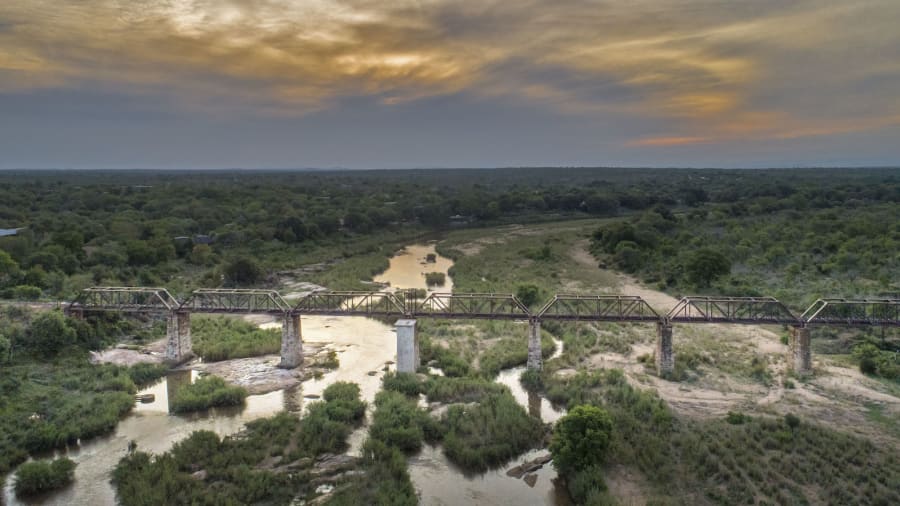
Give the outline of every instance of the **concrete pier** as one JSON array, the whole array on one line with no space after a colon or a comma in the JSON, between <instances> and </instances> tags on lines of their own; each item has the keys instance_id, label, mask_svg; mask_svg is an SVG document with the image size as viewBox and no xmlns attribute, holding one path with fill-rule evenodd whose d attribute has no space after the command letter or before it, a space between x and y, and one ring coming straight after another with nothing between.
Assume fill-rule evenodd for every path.
<instances>
[{"instance_id":1,"label":"concrete pier","mask_svg":"<svg viewBox=\"0 0 900 506\"><path fill-rule=\"evenodd\" d=\"M302 364L303 358L302 332L300 315L287 313L283 316L282 326L281 359L279 367L284 368L295 368Z\"/></svg>"},{"instance_id":2,"label":"concrete pier","mask_svg":"<svg viewBox=\"0 0 900 506\"><path fill-rule=\"evenodd\" d=\"M809 328L803 327L791 327L791 339L790 346L793 369L798 374L808 374L812 372L812 368L810 342L810 332Z\"/></svg>"},{"instance_id":3,"label":"concrete pier","mask_svg":"<svg viewBox=\"0 0 900 506\"><path fill-rule=\"evenodd\" d=\"M175 363L181 363L187 360L193 355L192 350L190 313L186 312L172 312L167 319L167 333L166 360Z\"/></svg>"},{"instance_id":4,"label":"concrete pier","mask_svg":"<svg viewBox=\"0 0 900 506\"><path fill-rule=\"evenodd\" d=\"M419 345L416 328L416 320L412 319L401 319L396 322L397 356L397 373L415 373L420 366Z\"/></svg>"},{"instance_id":5,"label":"concrete pier","mask_svg":"<svg viewBox=\"0 0 900 506\"><path fill-rule=\"evenodd\" d=\"M672 335L673 330L671 325L663 322L657 324L656 366L658 377L667 377L673 373L675 365Z\"/></svg>"},{"instance_id":6,"label":"concrete pier","mask_svg":"<svg viewBox=\"0 0 900 506\"><path fill-rule=\"evenodd\" d=\"M540 320L534 319L529 320L528 348L527 363L527 369L530 370L540 371L542 368L541 332L541 327Z\"/></svg>"}]
</instances>

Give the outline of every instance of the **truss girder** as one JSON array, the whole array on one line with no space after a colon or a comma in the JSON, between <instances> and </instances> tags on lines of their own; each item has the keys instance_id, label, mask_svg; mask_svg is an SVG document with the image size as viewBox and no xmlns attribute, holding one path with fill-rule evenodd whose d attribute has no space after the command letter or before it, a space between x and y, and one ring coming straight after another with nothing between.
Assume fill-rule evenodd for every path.
<instances>
[{"instance_id":1,"label":"truss girder","mask_svg":"<svg viewBox=\"0 0 900 506\"><path fill-rule=\"evenodd\" d=\"M177 310L181 305L165 288L137 287L91 287L83 290L70 307L85 311L115 311L148 313L149 312L168 312Z\"/></svg>"},{"instance_id":2,"label":"truss girder","mask_svg":"<svg viewBox=\"0 0 900 506\"><path fill-rule=\"evenodd\" d=\"M417 305L412 315L419 317L437 317L471 319L530 319L532 316L527 307L512 294L472 293L457 294L447 293L432 293Z\"/></svg>"},{"instance_id":3,"label":"truss girder","mask_svg":"<svg viewBox=\"0 0 900 506\"><path fill-rule=\"evenodd\" d=\"M387 292L335 291L317 291L309 294L302 298L293 309L296 313L315 315L351 315L374 316L403 316L409 314L404 306L404 302L393 293Z\"/></svg>"},{"instance_id":4,"label":"truss girder","mask_svg":"<svg viewBox=\"0 0 900 506\"><path fill-rule=\"evenodd\" d=\"M800 319L793 315L789 309L776 299L771 297L715 297L694 296L682 298L665 318L670 322L692 323L697 322L708 322L754 324L791 324L796 325L801 323Z\"/></svg>"},{"instance_id":5,"label":"truss girder","mask_svg":"<svg viewBox=\"0 0 900 506\"><path fill-rule=\"evenodd\" d=\"M241 289L200 289L195 291L182 303L180 310L198 313L264 314L279 314L290 313L292 309L291 305L287 303L277 291L271 290Z\"/></svg>"},{"instance_id":6,"label":"truss girder","mask_svg":"<svg viewBox=\"0 0 900 506\"><path fill-rule=\"evenodd\" d=\"M865 325L888 326L900 326L900 299L848 299L831 298L817 300L799 317L805 325Z\"/></svg>"},{"instance_id":7,"label":"truss girder","mask_svg":"<svg viewBox=\"0 0 900 506\"><path fill-rule=\"evenodd\" d=\"M659 315L648 303L638 296L616 295L575 295L561 294L555 296L542 307L536 316L540 319L551 319L567 321L604 321L613 322L644 321L657 321L661 319Z\"/></svg>"}]
</instances>

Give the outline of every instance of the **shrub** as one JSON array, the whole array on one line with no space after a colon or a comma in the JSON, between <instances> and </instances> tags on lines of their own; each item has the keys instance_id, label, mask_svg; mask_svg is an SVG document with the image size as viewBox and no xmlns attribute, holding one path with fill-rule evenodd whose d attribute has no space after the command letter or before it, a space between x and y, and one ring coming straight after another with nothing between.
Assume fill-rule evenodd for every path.
<instances>
[{"instance_id":1,"label":"shrub","mask_svg":"<svg viewBox=\"0 0 900 506\"><path fill-rule=\"evenodd\" d=\"M729 411L726 416L726 420L729 424L736 425L740 425L745 423L751 420L751 417L740 412Z\"/></svg>"},{"instance_id":2,"label":"shrub","mask_svg":"<svg viewBox=\"0 0 900 506\"><path fill-rule=\"evenodd\" d=\"M530 392L535 392L540 391L543 387L543 380L540 371L530 369L526 369L520 376L520 382L525 389Z\"/></svg>"},{"instance_id":3,"label":"shrub","mask_svg":"<svg viewBox=\"0 0 900 506\"><path fill-rule=\"evenodd\" d=\"M530 283L528 284L521 284L517 286L515 294L519 301L527 307L530 307L537 303L540 297L541 291L539 286Z\"/></svg>"},{"instance_id":4,"label":"shrub","mask_svg":"<svg viewBox=\"0 0 900 506\"><path fill-rule=\"evenodd\" d=\"M426 284L429 286L443 286L446 281L446 277L444 273L440 272L430 272L425 274L426 280Z\"/></svg>"},{"instance_id":5,"label":"shrub","mask_svg":"<svg viewBox=\"0 0 900 506\"><path fill-rule=\"evenodd\" d=\"M344 382L336 382L325 389L323 393L323 398L325 401L325 409L329 419L340 422L347 423L356 422L362 419L365 413L366 403L360 400L360 389L358 385L354 383Z\"/></svg>"},{"instance_id":6,"label":"shrub","mask_svg":"<svg viewBox=\"0 0 900 506\"><path fill-rule=\"evenodd\" d=\"M800 425L801 421L799 417L791 413L787 413L784 418L786 425L793 431L797 429Z\"/></svg>"},{"instance_id":7,"label":"shrub","mask_svg":"<svg viewBox=\"0 0 900 506\"><path fill-rule=\"evenodd\" d=\"M563 475L570 475L578 470L600 464L604 461L611 438L613 424L610 416L604 409L589 405L581 405L574 408L558 422L549 448L553 456L553 464Z\"/></svg>"},{"instance_id":8,"label":"shrub","mask_svg":"<svg viewBox=\"0 0 900 506\"><path fill-rule=\"evenodd\" d=\"M198 380L192 384L187 385L176 391L170 402L170 412L181 413L201 410L216 407L233 406L242 404L248 394L245 388L227 385L223 379L215 376L209 376Z\"/></svg>"},{"instance_id":9,"label":"shrub","mask_svg":"<svg viewBox=\"0 0 900 506\"><path fill-rule=\"evenodd\" d=\"M377 439L404 452L411 452L419 450L427 432L430 440L439 437L439 431L435 427L435 423L426 412L418 408L415 400L411 400L401 393L386 390L378 393L375 399L376 410L369 430L370 437Z\"/></svg>"},{"instance_id":10,"label":"shrub","mask_svg":"<svg viewBox=\"0 0 900 506\"><path fill-rule=\"evenodd\" d=\"M233 260L224 267L224 275L229 284L238 286L245 285L251 285L257 283L262 277L262 270L256 262L249 258L242 257Z\"/></svg>"},{"instance_id":11,"label":"shrub","mask_svg":"<svg viewBox=\"0 0 900 506\"><path fill-rule=\"evenodd\" d=\"M145 363L140 363L132 366L128 369L128 374L135 385L139 386L143 386L153 382L158 379L166 375L169 369L167 366L161 364Z\"/></svg>"},{"instance_id":12,"label":"shrub","mask_svg":"<svg viewBox=\"0 0 900 506\"><path fill-rule=\"evenodd\" d=\"M382 380L383 389L399 392L410 397L419 395L422 388L416 375L409 373L401 373L387 372Z\"/></svg>"},{"instance_id":13,"label":"shrub","mask_svg":"<svg viewBox=\"0 0 900 506\"><path fill-rule=\"evenodd\" d=\"M13 298L21 300L36 300L40 298L42 294L41 288L35 286L29 285L20 285L13 288Z\"/></svg>"},{"instance_id":14,"label":"shrub","mask_svg":"<svg viewBox=\"0 0 900 506\"><path fill-rule=\"evenodd\" d=\"M17 470L14 488L17 495L25 496L32 495L60 488L70 483L74 476L75 462L67 458L60 458L51 462L47 461L35 461L22 464Z\"/></svg>"},{"instance_id":15,"label":"shrub","mask_svg":"<svg viewBox=\"0 0 900 506\"><path fill-rule=\"evenodd\" d=\"M29 334L28 347L42 356L54 356L59 353L61 349L76 343L76 332L68 323L65 317L58 311L48 311L39 314L32 322Z\"/></svg>"},{"instance_id":16,"label":"shrub","mask_svg":"<svg viewBox=\"0 0 900 506\"><path fill-rule=\"evenodd\" d=\"M443 444L447 457L453 462L468 470L481 471L502 464L540 442L544 430L540 421L529 416L507 390L500 394L494 394L487 397L474 407L457 405L450 406L442 422L445 429Z\"/></svg>"}]
</instances>

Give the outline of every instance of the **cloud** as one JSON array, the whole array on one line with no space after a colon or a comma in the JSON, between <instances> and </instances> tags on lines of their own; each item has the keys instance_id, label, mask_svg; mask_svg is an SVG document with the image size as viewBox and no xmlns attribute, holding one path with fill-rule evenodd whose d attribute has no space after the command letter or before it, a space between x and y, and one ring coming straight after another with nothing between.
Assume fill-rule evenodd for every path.
<instances>
[{"instance_id":1,"label":"cloud","mask_svg":"<svg viewBox=\"0 0 900 506\"><path fill-rule=\"evenodd\" d=\"M367 0L83 0L31 0L0 4L0 93L39 89L86 89L167 97L174 107L188 107L213 115L234 111L264 116L304 115L334 107L346 99L363 98L389 108L433 97L461 94L474 99L509 101L527 107L546 108L559 114L643 120L646 134L627 143L634 148L716 142L744 137L782 139L878 128L893 124L900 111L896 90L900 88L900 4L891 0L850 1L822 0L733 2L717 0L675 0L518 2L433 0L386 2Z\"/></svg>"}]
</instances>

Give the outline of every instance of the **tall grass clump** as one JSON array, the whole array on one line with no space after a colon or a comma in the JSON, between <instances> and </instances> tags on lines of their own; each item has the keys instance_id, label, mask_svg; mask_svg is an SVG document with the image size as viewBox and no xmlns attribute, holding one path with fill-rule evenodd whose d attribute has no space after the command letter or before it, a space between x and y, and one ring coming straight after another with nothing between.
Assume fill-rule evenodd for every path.
<instances>
[{"instance_id":1,"label":"tall grass clump","mask_svg":"<svg viewBox=\"0 0 900 506\"><path fill-rule=\"evenodd\" d=\"M218 316L198 317L192 321L193 351L205 361L216 361L278 353L281 345L281 332L277 329L261 329L249 322L234 318Z\"/></svg>"},{"instance_id":2,"label":"tall grass clump","mask_svg":"<svg viewBox=\"0 0 900 506\"><path fill-rule=\"evenodd\" d=\"M51 461L41 460L24 463L17 469L14 487L15 493L20 496L30 496L64 487L73 481L76 463L69 459L64 457Z\"/></svg>"},{"instance_id":3,"label":"tall grass clump","mask_svg":"<svg viewBox=\"0 0 900 506\"><path fill-rule=\"evenodd\" d=\"M413 452L419 450L422 446L423 440L436 440L440 438L441 431L438 423L423 410L417 407L416 401L408 398L403 394L392 391L382 391L377 394L375 400L376 409L369 432L371 438L377 439L404 452Z\"/></svg>"},{"instance_id":4,"label":"tall grass clump","mask_svg":"<svg viewBox=\"0 0 900 506\"><path fill-rule=\"evenodd\" d=\"M474 406L462 405L452 405L442 421L444 428L443 444L447 457L454 463L468 470L481 471L504 464L508 460L541 443L543 434L543 427L539 420L530 417L509 393L491 395L483 399L480 403Z\"/></svg>"},{"instance_id":5,"label":"tall grass clump","mask_svg":"<svg viewBox=\"0 0 900 506\"><path fill-rule=\"evenodd\" d=\"M181 413L197 411L215 407L235 406L243 404L248 394L247 390L238 386L230 386L221 378L214 376L209 376L197 379L193 384L187 385L176 391L170 402L170 410L174 413Z\"/></svg>"}]
</instances>

